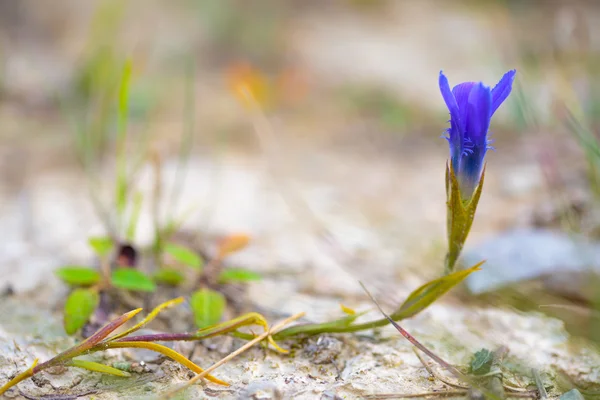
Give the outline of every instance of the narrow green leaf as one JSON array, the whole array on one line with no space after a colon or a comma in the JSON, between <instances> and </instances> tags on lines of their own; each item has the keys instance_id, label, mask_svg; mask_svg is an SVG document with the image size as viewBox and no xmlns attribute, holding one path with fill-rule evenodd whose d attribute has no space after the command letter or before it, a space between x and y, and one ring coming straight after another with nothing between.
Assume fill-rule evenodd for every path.
<instances>
[{"instance_id":1,"label":"narrow green leaf","mask_svg":"<svg viewBox=\"0 0 600 400\"><path fill-rule=\"evenodd\" d=\"M117 171L115 193L116 209L119 217L122 217L127 203L128 192L128 183L126 167L126 155L127 133L129 102L129 92L132 69L132 63L129 58L124 64L118 94L118 107L117 124L118 128L117 139Z\"/></svg>"},{"instance_id":2,"label":"narrow green leaf","mask_svg":"<svg viewBox=\"0 0 600 400\"><path fill-rule=\"evenodd\" d=\"M392 314L392 318L396 320L408 318L418 313L427 307L455 286L464 280L469 275L473 272L479 270L481 265L486 261L482 261L471 268L465 270L461 270L426 283L411 293L404 303L400 307L399 309Z\"/></svg>"},{"instance_id":3,"label":"narrow green leaf","mask_svg":"<svg viewBox=\"0 0 600 400\"><path fill-rule=\"evenodd\" d=\"M100 273L96 270L92 269L88 267L78 266L65 266L55 271L56 275L67 284L77 286L89 286L95 284L99 282L101 278Z\"/></svg>"},{"instance_id":4,"label":"narrow green leaf","mask_svg":"<svg viewBox=\"0 0 600 400\"><path fill-rule=\"evenodd\" d=\"M141 208L143 201L143 196L141 192L136 192L133 197L133 199L131 215L127 229L127 237L130 242L133 242L135 239Z\"/></svg>"},{"instance_id":5,"label":"narrow green leaf","mask_svg":"<svg viewBox=\"0 0 600 400\"><path fill-rule=\"evenodd\" d=\"M67 334L71 335L78 331L89 319L99 303L99 296L97 290L83 289L75 289L69 296L65 304L64 313L64 327Z\"/></svg>"},{"instance_id":6,"label":"narrow green leaf","mask_svg":"<svg viewBox=\"0 0 600 400\"><path fill-rule=\"evenodd\" d=\"M118 113L119 139L124 141L124 137L127 127L127 123L129 103L129 91L131 78L132 68L132 63L130 59L125 61L123 68L118 97Z\"/></svg>"},{"instance_id":7,"label":"narrow green leaf","mask_svg":"<svg viewBox=\"0 0 600 400\"><path fill-rule=\"evenodd\" d=\"M93 237L88 239L89 244L97 255L102 258L108 255L112 250L114 246L113 240L109 237Z\"/></svg>"},{"instance_id":8,"label":"narrow green leaf","mask_svg":"<svg viewBox=\"0 0 600 400\"><path fill-rule=\"evenodd\" d=\"M86 339L78 345L72 348L68 351L62 353L54 359L60 361L58 362L70 359L86 352L104 340L113 332L130 320L143 310L142 308L138 308L125 313L118 317L113 319L98 330L91 336Z\"/></svg>"},{"instance_id":9,"label":"narrow green leaf","mask_svg":"<svg viewBox=\"0 0 600 400\"><path fill-rule=\"evenodd\" d=\"M147 276L143 273L133 268L118 268L113 271L111 278L112 285L118 288L135 291L152 292L156 289L154 282Z\"/></svg>"},{"instance_id":10,"label":"narrow green leaf","mask_svg":"<svg viewBox=\"0 0 600 400\"><path fill-rule=\"evenodd\" d=\"M198 328L204 328L215 324L220 321L225 309L226 303L225 297L221 293L208 289L202 289L195 292L191 297L190 301L192 309L194 313L195 321Z\"/></svg>"},{"instance_id":11,"label":"narrow green leaf","mask_svg":"<svg viewBox=\"0 0 600 400\"><path fill-rule=\"evenodd\" d=\"M169 285L176 286L182 283L185 279L184 275L176 269L170 268L161 268L152 276L155 282Z\"/></svg>"},{"instance_id":12,"label":"narrow green leaf","mask_svg":"<svg viewBox=\"0 0 600 400\"><path fill-rule=\"evenodd\" d=\"M190 249L186 247L177 244L171 243L167 243L165 247L165 251L181 264L192 267L197 269L201 269L203 265L203 261L197 253Z\"/></svg>"},{"instance_id":13,"label":"narrow green leaf","mask_svg":"<svg viewBox=\"0 0 600 400\"><path fill-rule=\"evenodd\" d=\"M81 355L89 352L109 335L114 331L127 322L140 312L143 309L139 308L121 315L112 320L97 331L92 335L77 345L59 354L45 363L48 366L59 365Z\"/></svg>"},{"instance_id":14,"label":"narrow green leaf","mask_svg":"<svg viewBox=\"0 0 600 400\"><path fill-rule=\"evenodd\" d=\"M242 282L248 282L261 280L262 278L260 274L256 272L244 269L238 268L227 268L222 271L219 277L219 283Z\"/></svg>"},{"instance_id":15,"label":"narrow green leaf","mask_svg":"<svg viewBox=\"0 0 600 400\"><path fill-rule=\"evenodd\" d=\"M122 217L127 203L128 189L128 183L126 179L126 175L123 173L118 176L115 181L115 195L116 209L120 218Z\"/></svg>"},{"instance_id":16,"label":"narrow green leaf","mask_svg":"<svg viewBox=\"0 0 600 400\"><path fill-rule=\"evenodd\" d=\"M141 321L132 327L128 329L110 337L106 339L106 342L112 342L116 340L127 336L132 333L137 331L155 319L157 315L165 309L169 308L175 305L182 303L185 299L183 297L179 297L160 304L156 307Z\"/></svg>"},{"instance_id":17,"label":"narrow green leaf","mask_svg":"<svg viewBox=\"0 0 600 400\"><path fill-rule=\"evenodd\" d=\"M128 372L111 367L103 364L90 361L80 360L74 359L67 363L66 365L80 368L95 372L98 372L111 375L122 377L129 377L131 376Z\"/></svg>"},{"instance_id":18,"label":"narrow green leaf","mask_svg":"<svg viewBox=\"0 0 600 400\"><path fill-rule=\"evenodd\" d=\"M272 336L276 340L298 336L305 336L316 335L326 333L330 333L353 332L380 327L387 325L388 321L384 319L355 325L352 324L360 317L366 314L366 311L346 316L336 320L322 323L308 324L298 324L285 329Z\"/></svg>"}]
</instances>

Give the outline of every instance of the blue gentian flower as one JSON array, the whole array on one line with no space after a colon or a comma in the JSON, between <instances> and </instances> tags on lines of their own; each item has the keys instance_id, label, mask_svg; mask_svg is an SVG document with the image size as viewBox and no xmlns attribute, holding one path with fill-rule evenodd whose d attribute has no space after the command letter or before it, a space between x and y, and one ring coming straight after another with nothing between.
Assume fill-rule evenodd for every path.
<instances>
[{"instance_id":1,"label":"blue gentian flower","mask_svg":"<svg viewBox=\"0 0 600 400\"><path fill-rule=\"evenodd\" d=\"M446 76L440 70L439 83L441 93L450 112L450 127L444 134L449 143L451 164L460 186L461 194L464 199L470 198L479 182L487 150L491 148L488 132L492 115L510 94L516 71L512 70L505 74L493 89L480 82L465 82L457 85L451 90Z\"/></svg>"}]
</instances>

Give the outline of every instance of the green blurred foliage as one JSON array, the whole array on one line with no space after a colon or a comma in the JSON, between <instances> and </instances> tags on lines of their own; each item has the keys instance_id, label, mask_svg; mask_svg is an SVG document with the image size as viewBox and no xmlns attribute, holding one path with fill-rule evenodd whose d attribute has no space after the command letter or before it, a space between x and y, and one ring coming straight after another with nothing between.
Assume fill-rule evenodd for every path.
<instances>
[{"instance_id":1,"label":"green blurred foliage","mask_svg":"<svg viewBox=\"0 0 600 400\"><path fill-rule=\"evenodd\" d=\"M222 293L209 289L201 289L192 294L190 302L195 318L196 326L201 329L217 324L221 319L224 313L226 305L226 299Z\"/></svg>"},{"instance_id":2,"label":"green blurred foliage","mask_svg":"<svg viewBox=\"0 0 600 400\"><path fill-rule=\"evenodd\" d=\"M93 289L87 289L79 288L72 291L66 301L64 309L64 327L67 334L72 335L85 325L98 305L99 301L99 295L97 290Z\"/></svg>"},{"instance_id":3,"label":"green blurred foliage","mask_svg":"<svg viewBox=\"0 0 600 400\"><path fill-rule=\"evenodd\" d=\"M275 66L280 63L285 51L285 44L282 33L285 26L285 18L286 6L291 3L277 0L190 0L190 4L195 8L199 22L208 33L209 39L212 44L211 55L213 59L229 62L239 59L245 59L262 66Z\"/></svg>"},{"instance_id":4,"label":"green blurred foliage","mask_svg":"<svg viewBox=\"0 0 600 400\"><path fill-rule=\"evenodd\" d=\"M112 272L111 281L112 285L117 288L134 291L148 292L152 292L156 290L156 286L153 281L142 272L132 268L117 268Z\"/></svg>"}]
</instances>

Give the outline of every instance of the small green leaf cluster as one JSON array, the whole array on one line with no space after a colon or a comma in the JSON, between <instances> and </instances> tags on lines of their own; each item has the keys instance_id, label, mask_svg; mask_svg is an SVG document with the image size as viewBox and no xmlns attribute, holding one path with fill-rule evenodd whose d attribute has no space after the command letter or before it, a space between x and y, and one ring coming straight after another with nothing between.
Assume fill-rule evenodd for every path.
<instances>
[{"instance_id":1,"label":"small green leaf cluster","mask_svg":"<svg viewBox=\"0 0 600 400\"><path fill-rule=\"evenodd\" d=\"M100 294L114 289L132 292L153 293L159 285L182 287L189 280L186 272L191 271L194 275L193 282L203 275L206 262L197 252L190 248L177 243L167 242L163 247L162 259L168 258L169 261L164 263L150 276L132 266L112 265L105 277L98 269L86 266L74 265L65 266L56 270L56 274L60 279L73 288L66 300L64 308L64 328L68 335L75 334L88 322L100 303ZM203 287L192 292L190 304L194 313L196 325L200 328L215 324L222 319L227 303L224 295L214 288ZM219 269L216 284L245 283L260 280L261 276L257 273L246 269L225 267ZM221 265L224 257L243 248L249 240L243 235L233 235L220 242L217 257L211 263ZM109 237L93 237L88 240L89 245L103 264L110 263L110 257L115 251L115 242Z\"/></svg>"}]
</instances>

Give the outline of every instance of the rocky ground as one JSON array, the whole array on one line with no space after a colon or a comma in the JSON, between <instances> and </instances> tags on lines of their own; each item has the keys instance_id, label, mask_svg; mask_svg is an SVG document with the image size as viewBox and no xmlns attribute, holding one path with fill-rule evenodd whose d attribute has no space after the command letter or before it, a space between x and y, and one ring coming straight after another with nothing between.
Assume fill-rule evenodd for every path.
<instances>
[{"instance_id":1,"label":"rocky ground","mask_svg":"<svg viewBox=\"0 0 600 400\"><path fill-rule=\"evenodd\" d=\"M232 257L231 263L260 272L264 280L249 284L245 308L262 312L273 322L298 312L306 312L305 321L324 321L341 316L340 304L359 310L373 309L357 282L362 280L390 312L415 288L441 274L445 247L444 171L448 146L439 136L445 127L445 114L435 81L442 67L455 83L473 76L490 83L502 73L496 66L519 59L510 49L523 26L496 5L483 19L476 8L425 1L397 3L392 7L360 13L333 6L311 11L298 7L285 21L289 41L281 58L306 70L312 91L300 103L287 104L270 114L278 150L273 152L252 133L252 123L222 83L222 71L234 58L221 48L216 57L201 24L175 7L133 7L135 21L119 39L125 49L135 48L141 74L163 79L161 108L146 125L163 160L163 182L172 182L176 169L174 137L180 133L181 94L173 72L177 57L194 50L203 55L197 84L198 116L196 143L183 186L181 210L193 205L197 211L186 221L184 229L208 238L242 231L252 236L251 246ZM52 273L60 265L94 263L86 237L106 233L89 198L89 180L74 161L72 127L53 101L55 95L69 90L85 41L91 10L81 2L65 1L69 14L24 2L25 6L0 11L0 17L26 15L40 28L25 35L18 25L4 24L7 39L0 42L0 52L12 55L3 65L0 139L7 145L0 148L0 225L3 241L0 258L0 385L38 359L45 360L77 342L63 333L61 311L68 290ZM355 334L327 335L281 345L295 349L291 357L256 347L217 369L214 375L231 383L229 389L212 385L192 387L181 398L302 399L349 399L384 393L416 394L450 388L429 374L409 343L391 327ZM505 380L518 387L532 386L531 368L538 370L551 398L565 391L564 376L584 387L600 382L600 352L588 342L569 333L562 322L535 310L523 313L502 301L492 304L470 295L462 286L402 325L432 350L455 365L466 366L476 350L507 347ZM501 109L495 152L490 152L485 189L468 244L472 247L508 228L531 226L534 213L550 203L540 158L573 150L573 142L555 140L553 129L532 129L517 133L505 128L510 112ZM22 383L6 398L93 399L132 399L153 397L192 377L186 369L142 351L112 351L92 356L103 363L130 363L134 377L121 380L75 369L49 371ZM376 118L339 104L331 89L349 82L388 88L428 119L417 123L408 119L392 127L372 121ZM541 123L552 114L547 104L556 82L549 73L544 79L524 75L522 84L534 94L529 105ZM191 360L206 368L242 344L241 340L213 339L196 348ZM142 209L137 244L148 244L153 236L149 208ZM538 13L526 22L546 35L553 35L552 14ZM584 183L577 165L557 157L552 161L564 166L576 188ZM102 182L112 183L114 162L109 157L96 172ZM149 194L154 177L149 166L140 174L139 187ZM495 58L489 56L488 39L498 44ZM187 319L187 307L180 307L177 318ZM193 351L188 345L174 345L185 353ZM374 310L361 319L379 318ZM574 16L565 11L562 22Z\"/></svg>"},{"instance_id":2,"label":"rocky ground","mask_svg":"<svg viewBox=\"0 0 600 400\"><path fill-rule=\"evenodd\" d=\"M235 256L236 264L262 272L265 280L250 285L248 296L250 307L264 312L274 320L304 310L307 321L322 321L340 316L339 303L361 310L372 308L356 283L360 279L373 289L389 310L418 285L438 274L443 256L444 213L442 176L445 146L441 141L437 150L423 148L419 156L369 158L350 153L332 154L306 152L313 162L296 164L286 182L294 184L293 195L310 205L313 219L328 229L350 259L342 259L322 245L312 226L298 216L299 211L285 202L264 158L238 153L215 159L195 158L190 164L183 198L199 203L201 212L186 224L211 234L243 231L253 235L253 245ZM75 173L59 169L36 174L23 193L3 194L3 231L11 232L1 264L4 287L10 286L15 294L5 294L1 306L2 382L38 358L44 360L75 341L62 333L60 313L66 290L51 271L64 263L86 263L92 258L84 243L86 235L100 232L101 227L87 200L84 179ZM303 342L292 358L255 348L216 370L215 375L233 384L225 389L209 385L204 393L200 387L188 391L189 398L355 398L376 393L414 393L443 389L446 385L431 378L414 353L410 344L390 327L352 335L326 335ZM511 362L518 370L539 369L552 395L559 394L555 378L561 371L585 384L599 381L600 354L569 336L561 322L537 312L522 313L506 308L459 300L450 295L402 325L440 355L458 365L466 365L472 353L482 348L508 347ZM19 389L33 397L51 393L94 393L93 398L138 398L159 392L189 377L189 372L171 362L153 364L156 358L130 351L112 351L95 357L112 362L124 361L136 363L145 359L147 363L132 379L120 380L74 369L55 375L44 373L19 385ZM516 217L510 210L497 216L504 202L526 194L505 189L500 183L511 179L504 172L490 167L488 183L473 234L473 242ZM193 361L204 367L212 365L242 342L216 340L194 352ZM140 243L150 238L142 217ZM494 154L490 164L498 164L503 156ZM174 171L169 164L165 164L165 177ZM362 318L376 318L378 313L372 312ZM25 229L29 218L30 240Z\"/></svg>"}]
</instances>

